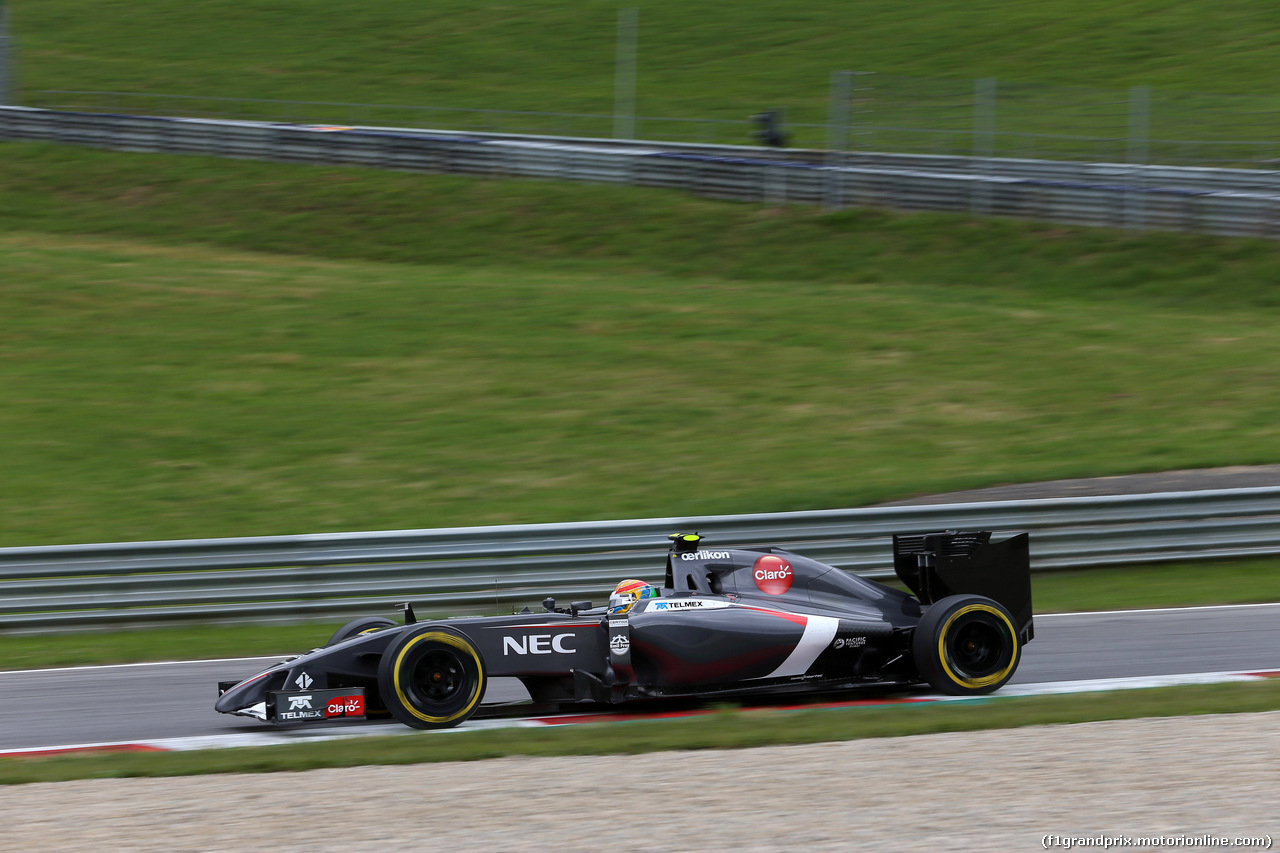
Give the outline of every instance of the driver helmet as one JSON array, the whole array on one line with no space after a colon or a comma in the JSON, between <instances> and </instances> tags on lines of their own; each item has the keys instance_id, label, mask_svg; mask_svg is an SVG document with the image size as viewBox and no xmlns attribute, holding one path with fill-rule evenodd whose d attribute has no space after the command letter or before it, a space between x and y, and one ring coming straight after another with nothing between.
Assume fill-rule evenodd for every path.
<instances>
[{"instance_id":1,"label":"driver helmet","mask_svg":"<svg viewBox=\"0 0 1280 853\"><path fill-rule=\"evenodd\" d=\"M657 597L657 590L649 584L640 580L629 579L621 582L617 585L610 597L609 614L614 615L625 614L639 601Z\"/></svg>"}]
</instances>

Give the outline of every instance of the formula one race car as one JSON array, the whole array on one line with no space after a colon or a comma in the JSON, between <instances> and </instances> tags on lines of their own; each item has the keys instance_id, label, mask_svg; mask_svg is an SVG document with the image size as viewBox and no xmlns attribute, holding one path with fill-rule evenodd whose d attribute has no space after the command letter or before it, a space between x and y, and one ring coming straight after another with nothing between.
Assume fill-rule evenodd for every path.
<instances>
[{"instance_id":1,"label":"formula one race car","mask_svg":"<svg viewBox=\"0 0 1280 853\"><path fill-rule=\"evenodd\" d=\"M547 598L543 612L416 622L408 605L403 626L378 616L359 619L341 627L324 647L280 663L245 681L220 683L216 711L276 722L297 722L389 713L410 727L437 728L456 726L478 710L489 677L517 677L536 703L619 702L662 697L714 697L797 690L823 692L865 685L905 685L925 682L948 694L986 694L999 688L1015 673L1022 646L1033 638L1028 541L1026 533L993 544L987 531L894 536L894 568L914 596L778 548L711 549L695 534L674 534L661 589L638 581L622 583L609 608L593 608L584 601L560 610Z\"/></svg>"}]
</instances>

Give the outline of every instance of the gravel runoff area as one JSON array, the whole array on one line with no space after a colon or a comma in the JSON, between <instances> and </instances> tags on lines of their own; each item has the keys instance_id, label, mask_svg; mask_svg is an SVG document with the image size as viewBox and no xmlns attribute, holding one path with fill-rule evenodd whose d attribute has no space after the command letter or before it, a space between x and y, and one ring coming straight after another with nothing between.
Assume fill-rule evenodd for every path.
<instances>
[{"instance_id":1,"label":"gravel runoff area","mask_svg":"<svg viewBox=\"0 0 1280 853\"><path fill-rule=\"evenodd\" d=\"M1064 849L1061 839L1107 836L1113 849L1162 850L1167 846L1124 846L1143 837L1280 837L1280 712L1107 722L723 751L674 752L612 757L514 758L392 767L366 767L290 773L83 781L0 787L0 851L213 851L241 849L348 853L406 851L686 851L1005 850ZM1280 485L1280 464L1017 485L894 502L903 505ZM1212 845L1197 850L1239 849Z\"/></svg>"},{"instance_id":2,"label":"gravel runoff area","mask_svg":"<svg viewBox=\"0 0 1280 853\"><path fill-rule=\"evenodd\" d=\"M1280 836L1280 712L1103 722L727 751L686 751L610 757L506 758L475 762L320 770L297 773L43 783L0 788L0 851L201 851L224 850L318 851L635 851L1036 850L1047 835L1074 836Z\"/></svg>"}]
</instances>

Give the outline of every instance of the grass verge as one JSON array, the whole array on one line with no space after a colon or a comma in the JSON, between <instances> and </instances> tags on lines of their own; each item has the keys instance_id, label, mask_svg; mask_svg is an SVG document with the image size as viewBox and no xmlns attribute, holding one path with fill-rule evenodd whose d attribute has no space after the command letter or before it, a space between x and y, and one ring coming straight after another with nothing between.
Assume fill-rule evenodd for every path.
<instances>
[{"instance_id":1,"label":"grass verge","mask_svg":"<svg viewBox=\"0 0 1280 853\"><path fill-rule=\"evenodd\" d=\"M0 229L25 229L0 235L0 314L11 319L0 342L0 432L11 451L0 458L0 544L21 545L665 516L853 506L896 497L1011 482L1274 461L1280 410L1275 394L1278 255L1271 243L1087 231L949 217L766 209L685 198L679 193L109 153L7 143L0 169Z\"/></svg>"},{"instance_id":2,"label":"grass verge","mask_svg":"<svg viewBox=\"0 0 1280 853\"><path fill-rule=\"evenodd\" d=\"M203 659L292 654L321 645L343 620L286 625L189 625L159 628L30 635L0 634L0 670L109 664L178 659ZM1035 574L1033 578L1035 605L1039 613L1280 601L1280 560L1256 560L1118 568ZM396 616L389 606L384 615Z\"/></svg>"},{"instance_id":3,"label":"grass verge","mask_svg":"<svg viewBox=\"0 0 1280 853\"><path fill-rule=\"evenodd\" d=\"M1033 574L1033 592L1036 611L1042 613L1273 602L1280 602L1280 560L1263 559L1219 562L1210 561L1136 567L1104 568Z\"/></svg>"},{"instance_id":4,"label":"grass verge","mask_svg":"<svg viewBox=\"0 0 1280 853\"><path fill-rule=\"evenodd\" d=\"M933 703L830 709L723 711L704 716L671 720L634 721L544 729L509 729L451 733L447 737L430 734L371 737L325 743L178 753L90 754L0 759L0 785L91 778L302 771L320 768L478 760L513 755L546 756L621 754L677 750L725 749L807 743L1121 719L1271 711L1280 709L1280 681L1038 697L995 698L963 703ZM626 737L619 737L617 726L626 726Z\"/></svg>"},{"instance_id":5,"label":"grass verge","mask_svg":"<svg viewBox=\"0 0 1280 853\"><path fill-rule=\"evenodd\" d=\"M428 5L407 0L329 0L320 14L305 0L248 0L229 17L222 4L208 0L151 0L143 17L130 4L89 0L8 0L20 46L23 90L77 89L573 112L613 113L617 4L533 0L514 6L494 0L438 0ZM1145 84L1194 91L1257 92L1276 64L1275 12L1265 5L1238 0L1189 0L1173 5L1152 0L1016 3L959 6L940 0L905 5L887 0L866 0L855 5L771 0L753 2L649 0L639 17L638 110L641 115L741 118L766 107L788 106L793 121L825 121L829 74L839 69L944 77L1000 76L1014 80L1117 87ZM872 82L861 106L862 121L885 123L886 98ZM953 113L966 92L954 84L936 95Z\"/></svg>"},{"instance_id":6,"label":"grass verge","mask_svg":"<svg viewBox=\"0 0 1280 853\"><path fill-rule=\"evenodd\" d=\"M272 163L186 155L115 152L37 142L4 142L0 170L0 230L116 237L159 243L320 258L617 275L646 274L712 280L934 285L983 298L1004 294L1082 298L1110 303L1129 300L1164 307L1275 309L1280 298L1272 284L1280 275L1274 241L1170 233L1082 228L1014 220L974 219L961 214L905 213L861 209L830 213L814 207L775 208L691 197L679 191L566 182L405 173L361 167Z\"/></svg>"}]
</instances>

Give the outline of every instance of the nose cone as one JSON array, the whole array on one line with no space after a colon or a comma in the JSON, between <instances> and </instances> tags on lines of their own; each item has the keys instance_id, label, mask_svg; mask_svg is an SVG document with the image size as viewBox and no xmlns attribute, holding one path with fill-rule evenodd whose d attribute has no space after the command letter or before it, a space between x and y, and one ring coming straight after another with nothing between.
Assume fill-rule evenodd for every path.
<instances>
[{"instance_id":1,"label":"nose cone","mask_svg":"<svg viewBox=\"0 0 1280 853\"><path fill-rule=\"evenodd\" d=\"M225 692L220 696L215 704L215 710L222 713L231 713L265 701L267 691L276 680L270 677L276 673L285 671L273 669L241 682Z\"/></svg>"}]
</instances>

